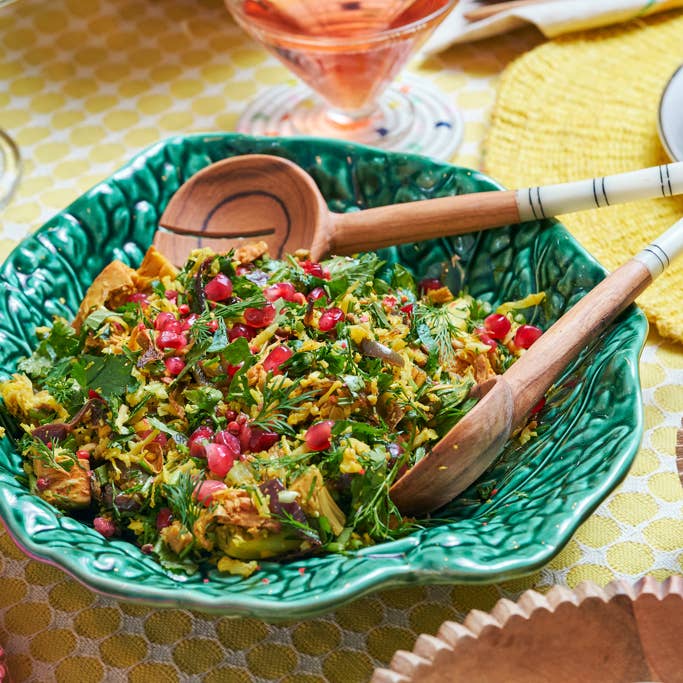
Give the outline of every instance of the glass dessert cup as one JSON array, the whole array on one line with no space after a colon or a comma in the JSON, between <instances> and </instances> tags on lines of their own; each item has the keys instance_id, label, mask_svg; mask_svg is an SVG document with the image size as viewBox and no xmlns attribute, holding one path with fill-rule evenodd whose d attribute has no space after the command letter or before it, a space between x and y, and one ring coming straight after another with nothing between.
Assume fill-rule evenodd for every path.
<instances>
[{"instance_id":1,"label":"glass dessert cup","mask_svg":"<svg viewBox=\"0 0 683 683\"><path fill-rule=\"evenodd\" d=\"M0 129L0 209L8 203L15 191L21 172L21 165L19 152L17 146L14 141L4 130ZM15 1L13 0L0 0L0 11Z\"/></svg>"},{"instance_id":2,"label":"glass dessert cup","mask_svg":"<svg viewBox=\"0 0 683 683\"><path fill-rule=\"evenodd\" d=\"M416 76L405 76L391 86L409 59L453 8L458 0L276 0L225 0L227 7L239 25L273 54L306 85L281 85L269 89L250 104L238 123L239 132L262 135L306 135L336 138L392 149L420 153L439 158L450 158L462 137L462 122L457 112L440 92Z\"/></svg>"}]
</instances>

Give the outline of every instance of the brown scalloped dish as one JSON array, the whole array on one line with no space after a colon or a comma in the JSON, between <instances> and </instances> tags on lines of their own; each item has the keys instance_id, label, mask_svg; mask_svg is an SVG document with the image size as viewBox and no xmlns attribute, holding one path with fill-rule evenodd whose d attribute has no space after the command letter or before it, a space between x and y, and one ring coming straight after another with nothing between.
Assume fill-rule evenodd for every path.
<instances>
[{"instance_id":1,"label":"brown scalloped dish","mask_svg":"<svg viewBox=\"0 0 683 683\"><path fill-rule=\"evenodd\" d=\"M683 629L683 577L671 577L661 584L648 576L632 585L624 581L611 582L604 590L590 583L583 583L573 591L565 587L555 586L545 595L530 590L524 593L516 603L506 599L500 600L490 613L472 610L463 623L444 622L436 637L422 634L418 639L412 652L396 651L389 669L376 669L371 683L440 683L465 681L469 683L576 683L631 683L649 681L683 681L683 649L680 642Z\"/></svg>"}]
</instances>

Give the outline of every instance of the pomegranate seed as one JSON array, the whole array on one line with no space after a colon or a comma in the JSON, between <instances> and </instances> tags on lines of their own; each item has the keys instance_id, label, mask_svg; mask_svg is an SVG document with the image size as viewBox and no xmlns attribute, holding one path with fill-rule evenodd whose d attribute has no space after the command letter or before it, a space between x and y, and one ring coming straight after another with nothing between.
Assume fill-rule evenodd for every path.
<instances>
[{"instance_id":1,"label":"pomegranate seed","mask_svg":"<svg viewBox=\"0 0 683 683\"><path fill-rule=\"evenodd\" d=\"M240 363L236 365L228 364L225 368L227 375L231 378L233 378L236 373L242 368L243 364L244 363Z\"/></svg>"},{"instance_id":2,"label":"pomegranate seed","mask_svg":"<svg viewBox=\"0 0 683 683\"><path fill-rule=\"evenodd\" d=\"M214 474L220 477L224 477L229 472L233 465L235 460L235 456L230 448L222 444L216 443L210 443L205 446L206 450L207 462L209 470Z\"/></svg>"},{"instance_id":3,"label":"pomegranate seed","mask_svg":"<svg viewBox=\"0 0 683 683\"><path fill-rule=\"evenodd\" d=\"M106 538L109 538L113 536L116 530L115 525L113 521L107 518L103 517L95 517L93 521L93 525L96 531Z\"/></svg>"},{"instance_id":4,"label":"pomegranate seed","mask_svg":"<svg viewBox=\"0 0 683 683\"><path fill-rule=\"evenodd\" d=\"M190 313L190 307L188 304L184 303L178 306L178 310L179 314L184 315L186 315Z\"/></svg>"},{"instance_id":5,"label":"pomegranate seed","mask_svg":"<svg viewBox=\"0 0 683 683\"><path fill-rule=\"evenodd\" d=\"M400 310L408 315L412 315L414 307L414 303L410 303L403 306L402 306Z\"/></svg>"},{"instance_id":6,"label":"pomegranate seed","mask_svg":"<svg viewBox=\"0 0 683 683\"><path fill-rule=\"evenodd\" d=\"M236 411L229 409L224 411L224 416L228 422L234 421L237 416L237 415Z\"/></svg>"},{"instance_id":7,"label":"pomegranate seed","mask_svg":"<svg viewBox=\"0 0 683 683\"><path fill-rule=\"evenodd\" d=\"M305 433L305 442L307 447L314 451L323 451L329 448L331 444L331 431L334 423L331 419L311 425Z\"/></svg>"},{"instance_id":8,"label":"pomegranate seed","mask_svg":"<svg viewBox=\"0 0 683 683\"><path fill-rule=\"evenodd\" d=\"M165 359L164 364L169 375L176 376L185 368L185 361L181 358L177 356L173 356Z\"/></svg>"},{"instance_id":9,"label":"pomegranate seed","mask_svg":"<svg viewBox=\"0 0 683 683\"><path fill-rule=\"evenodd\" d=\"M249 340L255 336L255 330L245 325L240 323L236 323L228 332L228 338L231 342L240 337L243 337Z\"/></svg>"},{"instance_id":10,"label":"pomegranate seed","mask_svg":"<svg viewBox=\"0 0 683 683\"><path fill-rule=\"evenodd\" d=\"M532 415L534 415L538 413L542 410L546 403L546 401L545 397L542 397L539 401L532 409L530 413Z\"/></svg>"},{"instance_id":11,"label":"pomegranate seed","mask_svg":"<svg viewBox=\"0 0 683 683\"><path fill-rule=\"evenodd\" d=\"M187 346L187 339L184 334L174 332L167 330L163 330L157 339L157 346L161 349L165 349L169 348L178 350Z\"/></svg>"},{"instance_id":12,"label":"pomegranate seed","mask_svg":"<svg viewBox=\"0 0 683 683\"><path fill-rule=\"evenodd\" d=\"M248 419L247 415L245 413L241 413L237 416L236 420L240 426L246 424L246 423Z\"/></svg>"},{"instance_id":13,"label":"pomegranate seed","mask_svg":"<svg viewBox=\"0 0 683 683\"><path fill-rule=\"evenodd\" d=\"M169 322L163 331L171 332L175 334L181 334L184 330L184 321L175 320L171 322Z\"/></svg>"},{"instance_id":14,"label":"pomegranate seed","mask_svg":"<svg viewBox=\"0 0 683 683\"><path fill-rule=\"evenodd\" d=\"M161 432L154 438L154 442L159 444L164 447L167 445L168 439L167 435L162 432Z\"/></svg>"},{"instance_id":15,"label":"pomegranate seed","mask_svg":"<svg viewBox=\"0 0 683 683\"><path fill-rule=\"evenodd\" d=\"M200 458L206 457L205 445L214 438L214 432L212 428L203 424L193 432L188 441L188 445L191 457Z\"/></svg>"},{"instance_id":16,"label":"pomegranate seed","mask_svg":"<svg viewBox=\"0 0 683 683\"><path fill-rule=\"evenodd\" d=\"M39 477L36 481L36 488L41 492L45 490L49 487L49 480L45 477Z\"/></svg>"},{"instance_id":17,"label":"pomegranate seed","mask_svg":"<svg viewBox=\"0 0 683 683\"><path fill-rule=\"evenodd\" d=\"M308 294L307 301L316 301L324 297L327 301L328 297L327 294L323 287L316 287Z\"/></svg>"},{"instance_id":18,"label":"pomegranate seed","mask_svg":"<svg viewBox=\"0 0 683 683\"><path fill-rule=\"evenodd\" d=\"M418 288L421 294L424 294L429 291L439 289L444 286L440 279L436 278L425 278L418 283Z\"/></svg>"},{"instance_id":19,"label":"pomegranate seed","mask_svg":"<svg viewBox=\"0 0 683 683\"><path fill-rule=\"evenodd\" d=\"M294 354L292 350L285 346L278 346L271 350L264 360L263 363L263 368L268 372L272 372L275 374L282 374L281 366Z\"/></svg>"},{"instance_id":20,"label":"pomegranate seed","mask_svg":"<svg viewBox=\"0 0 683 683\"><path fill-rule=\"evenodd\" d=\"M176 301L178 296L178 292L174 290L166 290L164 294L166 299L170 301Z\"/></svg>"},{"instance_id":21,"label":"pomegranate seed","mask_svg":"<svg viewBox=\"0 0 683 683\"><path fill-rule=\"evenodd\" d=\"M241 426L238 422L233 420L234 421L230 421L227 425L227 430L230 432L234 434L238 434L241 430Z\"/></svg>"},{"instance_id":22,"label":"pomegranate seed","mask_svg":"<svg viewBox=\"0 0 683 683\"><path fill-rule=\"evenodd\" d=\"M524 349L528 349L543 333L541 329L532 325L522 325L517 330L515 334L514 343L517 347Z\"/></svg>"},{"instance_id":23,"label":"pomegranate seed","mask_svg":"<svg viewBox=\"0 0 683 683\"><path fill-rule=\"evenodd\" d=\"M255 308L247 308L244 313L245 322L252 327L257 328L265 328L273 322L276 316L276 309L269 303L259 309Z\"/></svg>"},{"instance_id":24,"label":"pomegranate seed","mask_svg":"<svg viewBox=\"0 0 683 683\"><path fill-rule=\"evenodd\" d=\"M497 349L497 342L492 338L487 330L483 328L477 328L476 332L481 342L489 346L489 352L493 351Z\"/></svg>"},{"instance_id":25,"label":"pomegranate seed","mask_svg":"<svg viewBox=\"0 0 683 683\"><path fill-rule=\"evenodd\" d=\"M165 507L160 509L156 517L156 527L158 531L169 526L173 519L172 511L168 508Z\"/></svg>"},{"instance_id":26,"label":"pomegranate seed","mask_svg":"<svg viewBox=\"0 0 683 683\"><path fill-rule=\"evenodd\" d=\"M294 285L288 282L280 282L282 283L277 283L265 288L263 291L264 296L268 301L273 302L281 298L287 301L292 301L292 299L297 292L296 291Z\"/></svg>"},{"instance_id":27,"label":"pomegranate seed","mask_svg":"<svg viewBox=\"0 0 683 683\"><path fill-rule=\"evenodd\" d=\"M336 327L337 324L345 319L344 311L337 307L333 307L328 309L324 310L318 322L318 328L322 331L329 331Z\"/></svg>"},{"instance_id":28,"label":"pomegranate seed","mask_svg":"<svg viewBox=\"0 0 683 683\"><path fill-rule=\"evenodd\" d=\"M76 455L78 459L87 460L91 459L90 458L90 452L84 449L80 449L76 451Z\"/></svg>"},{"instance_id":29,"label":"pomegranate seed","mask_svg":"<svg viewBox=\"0 0 683 683\"><path fill-rule=\"evenodd\" d=\"M160 312L156 317L154 321L154 329L159 331L164 330L171 324L176 322L176 319L174 315L168 312Z\"/></svg>"},{"instance_id":30,"label":"pomegranate seed","mask_svg":"<svg viewBox=\"0 0 683 683\"><path fill-rule=\"evenodd\" d=\"M190 329L195 323L199 317L197 313L192 313L183 320L181 326L181 331L186 331Z\"/></svg>"},{"instance_id":31,"label":"pomegranate seed","mask_svg":"<svg viewBox=\"0 0 683 683\"><path fill-rule=\"evenodd\" d=\"M247 452L250 448L250 443L251 439L252 431L251 427L246 423L241 425L239 434L238 435L242 451L243 452Z\"/></svg>"},{"instance_id":32,"label":"pomegranate seed","mask_svg":"<svg viewBox=\"0 0 683 683\"><path fill-rule=\"evenodd\" d=\"M238 438L228 430L222 430L217 432L214 438L215 443L224 445L231 453L234 458L238 458L241 453L241 446Z\"/></svg>"},{"instance_id":33,"label":"pomegranate seed","mask_svg":"<svg viewBox=\"0 0 683 683\"><path fill-rule=\"evenodd\" d=\"M220 273L207 283L204 289L207 299L215 302L224 300L228 298L232 295L233 288L231 280L224 273Z\"/></svg>"},{"instance_id":34,"label":"pomegranate seed","mask_svg":"<svg viewBox=\"0 0 683 683\"><path fill-rule=\"evenodd\" d=\"M219 491L224 490L228 487L224 482L216 480L205 480L194 490L194 495L198 501L208 507L213 501L213 495Z\"/></svg>"},{"instance_id":35,"label":"pomegranate seed","mask_svg":"<svg viewBox=\"0 0 683 683\"><path fill-rule=\"evenodd\" d=\"M253 452L258 452L266 450L275 444L279 439L279 435L273 432L266 431L259 428L252 428L249 443L249 450Z\"/></svg>"},{"instance_id":36,"label":"pomegranate seed","mask_svg":"<svg viewBox=\"0 0 683 683\"><path fill-rule=\"evenodd\" d=\"M218 328L220 323L216 320L210 320L207 324L208 329L212 332L215 332Z\"/></svg>"},{"instance_id":37,"label":"pomegranate seed","mask_svg":"<svg viewBox=\"0 0 683 683\"><path fill-rule=\"evenodd\" d=\"M142 305L143 307L149 304L148 296L146 294L139 292L131 294L128 298L128 302L138 303Z\"/></svg>"},{"instance_id":38,"label":"pomegranate seed","mask_svg":"<svg viewBox=\"0 0 683 683\"><path fill-rule=\"evenodd\" d=\"M324 277L324 273L322 267L319 263L310 261L311 260L306 260L300 263L301 267L306 273L315 277L322 278Z\"/></svg>"},{"instance_id":39,"label":"pomegranate seed","mask_svg":"<svg viewBox=\"0 0 683 683\"><path fill-rule=\"evenodd\" d=\"M494 339L500 340L504 339L511 329L511 324L509 320L505 315L494 313L487 316L484 320L484 326L490 337Z\"/></svg>"}]
</instances>

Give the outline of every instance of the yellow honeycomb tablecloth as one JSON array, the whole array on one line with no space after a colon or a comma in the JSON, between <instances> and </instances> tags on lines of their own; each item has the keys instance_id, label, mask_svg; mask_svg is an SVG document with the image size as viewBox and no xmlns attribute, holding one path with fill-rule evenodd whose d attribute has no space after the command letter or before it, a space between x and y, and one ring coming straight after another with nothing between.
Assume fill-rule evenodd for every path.
<instances>
[{"instance_id":1,"label":"yellow honeycomb tablecloth","mask_svg":"<svg viewBox=\"0 0 683 683\"><path fill-rule=\"evenodd\" d=\"M259 681L355 683L368 680L375 666L386 665L397 648L411 649L418 633L435 633L443 619L462 619L471 608L489 610L500 596L514 597L527 586L543 589L557 582L572 586L587 577L603 584L615 577L633 579L647 572L659 578L681 571L683 494L673 469L674 432L682 406L683 358L681 348L653 336L645 349L642 366L647 429L643 448L627 481L580 530L565 550L548 567L528 578L499 586L406 588L379 593L357 601L323 618L274 626L252 619L233 620L180 610L161 611L101 598L52 567L27 559L0 530L0 636L14 680L88 683L92 681L196 681L237 683ZM16 138L24 158L24 175L16 199L0 215L0 257L4 257L18 240L147 145L177 132L232 130L247 101L267 86L291 79L287 71L243 35L230 20L220 0L170 0L143 3L130 0L20 0L0 11L0 125ZM413 68L447 93L461 109L465 120L465 141L453 161L477 168L482 166L481 151L500 74L513 59L542 42L535 32L527 31L491 41L455 48Z\"/></svg>"}]
</instances>

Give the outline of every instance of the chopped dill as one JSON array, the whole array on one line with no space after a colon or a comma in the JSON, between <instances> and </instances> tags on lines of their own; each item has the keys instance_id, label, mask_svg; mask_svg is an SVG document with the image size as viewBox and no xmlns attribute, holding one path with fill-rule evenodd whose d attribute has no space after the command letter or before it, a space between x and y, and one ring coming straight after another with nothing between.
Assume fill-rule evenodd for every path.
<instances>
[{"instance_id":1,"label":"chopped dill","mask_svg":"<svg viewBox=\"0 0 683 683\"><path fill-rule=\"evenodd\" d=\"M202 506L197 501L194 493L200 482L196 481L189 473L184 472L180 472L176 480L173 484L164 484L162 488L174 517L179 520L186 529L191 531L201 512Z\"/></svg>"},{"instance_id":2,"label":"chopped dill","mask_svg":"<svg viewBox=\"0 0 683 683\"><path fill-rule=\"evenodd\" d=\"M424 303L416 303L413 308L412 324L411 333L424 344L427 351L436 353L441 364L450 365L455 356L452 339L461 336L462 332L451 319L449 310L445 307L431 306Z\"/></svg>"},{"instance_id":3,"label":"chopped dill","mask_svg":"<svg viewBox=\"0 0 683 683\"><path fill-rule=\"evenodd\" d=\"M258 427L266 431L273 431L283 434L294 435L295 431L287 421L288 416L295 411L303 404L315 397L316 391L300 392L300 380L290 382L284 375L274 376L270 375L262 389L262 396L259 402L259 411L250 424L254 427Z\"/></svg>"}]
</instances>

